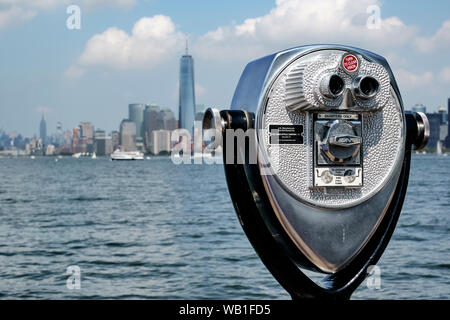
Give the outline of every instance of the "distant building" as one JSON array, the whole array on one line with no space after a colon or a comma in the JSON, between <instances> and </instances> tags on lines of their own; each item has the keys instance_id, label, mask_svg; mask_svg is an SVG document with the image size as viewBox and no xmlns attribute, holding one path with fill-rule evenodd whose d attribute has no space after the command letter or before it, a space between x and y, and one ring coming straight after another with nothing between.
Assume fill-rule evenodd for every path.
<instances>
[{"instance_id":1,"label":"distant building","mask_svg":"<svg viewBox=\"0 0 450 320\"><path fill-rule=\"evenodd\" d=\"M104 138L106 136L106 132L104 130L98 129L96 130L95 131L94 136L94 140L96 140L100 138Z\"/></svg>"},{"instance_id":2,"label":"distant building","mask_svg":"<svg viewBox=\"0 0 450 320\"><path fill-rule=\"evenodd\" d=\"M59 146L64 145L64 133L63 129L62 124L61 122L57 122L56 128L56 132L54 142Z\"/></svg>"},{"instance_id":3,"label":"distant building","mask_svg":"<svg viewBox=\"0 0 450 320\"><path fill-rule=\"evenodd\" d=\"M92 123L88 122L82 122L79 124L80 132L80 141L83 145L84 152L86 152L90 153L94 152L94 127Z\"/></svg>"},{"instance_id":4,"label":"distant building","mask_svg":"<svg viewBox=\"0 0 450 320\"><path fill-rule=\"evenodd\" d=\"M123 119L120 125L120 149L123 151L135 151L137 150L136 145L136 126L135 122L132 121L127 119Z\"/></svg>"},{"instance_id":5,"label":"distant building","mask_svg":"<svg viewBox=\"0 0 450 320\"><path fill-rule=\"evenodd\" d=\"M90 141L92 140L93 142L94 134L94 127L92 123L88 122L80 122L79 126L80 130L80 136L83 137L84 137Z\"/></svg>"},{"instance_id":6,"label":"distant building","mask_svg":"<svg viewBox=\"0 0 450 320\"><path fill-rule=\"evenodd\" d=\"M112 142L111 137L107 136L104 130L96 130L95 133L95 144L96 148L95 149L96 155L101 156L108 155L112 153Z\"/></svg>"},{"instance_id":7,"label":"distant building","mask_svg":"<svg viewBox=\"0 0 450 320\"><path fill-rule=\"evenodd\" d=\"M450 121L447 121L447 127L448 131L447 132L447 136L445 140L445 146L446 148L450 148ZM450 113L450 98L448 98L448 104L447 115L449 115Z\"/></svg>"},{"instance_id":8,"label":"distant building","mask_svg":"<svg viewBox=\"0 0 450 320\"><path fill-rule=\"evenodd\" d=\"M142 152L144 149L144 105L142 104L129 104L129 120L134 122L136 127L136 138L135 142L137 150L141 150Z\"/></svg>"},{"instance_id":9,"label":"distant building","mask_svg":"<svg viewBox=\"0 0 450 320\"><path fill-rule=\"evenodd\" d=\"M152 105L147 105L144 112L144 139L147 150L151 151L151 147L153 142L153 131L158 130L158 117L160 110L159 106L158 106L154 104L150 104Z\"/></svg>"},{"instance_id":10,"label":"distant building","mask_svg":"<svg viewBox=\"0 0 450 320\"><path fill-rule=\"evenodd\" d=\"M174 115L173 111L168 108L160 109L157 105L153 104L147 106L144 113L145 142L148 151L154 153L153 144L154 132L158 130L166 130L171 132L177 128L177 122Z\"/></svg>"},{"instance_id":11,"label":"distant building","mask_svg":"<svg viewBox=\"0 0 450 320\"><path fill-rule=\"evenodd\" d=\"M202 104L197 104L196 107L195 121L201 121L203 120L203 116L205 111L205 106Z\"/></svg>"},{"instance_id":12,"label":"distant building","mask_svg":"<svg viewBox=\"0 0 450 320\"><path fill-rule=\"evenodd\" d=\"M72 153L78 153L78 146L80 138L80 128L78 127L79 128L74 128L72 132Z\"/></svg>"},{"instance_id":13,"label":"distant building","mask_svg":"<svg viewBox=\"0 0 450 320\"><path fill-rule=\"evenodd\" d=\"M25 154L28 155L40 155L42 154L41 149L43 148L41 139L32 138L26 145L25 148Z\"/></svg>"},{"instance_id":14,"label":"distant building","mask_svg":"<svg viewBox=\"0 0 450 320\"><path fill-rule=\"evenodd\" d=\"M437 143L440 139L440 137L441 115L437 113L426 113L430 126L430 135L427 146L432 147L436 147Z\"/></svg>"},{"instance_id":15,"label":"distant building","mask_svg":"<svg viewBox=\"0 0 450 320\"><path fill-rule=\"evenodd\" d=\"M154 155L157 155L163 152L166 153L170 153L171 149L171 131L167 130L157 130L152 132L153 136L153 143L151 151Z\"/></svg>"},{"instance_id":16,"label":"distant building","mask_svg":"<svg viewBox=\"0 0 450 320\"><path fill-rule=\"evenodd\" d=\"M144 120L144 105L142 104L129 104L129 120L134 122L136 126L136 138L142 138L143 136L143 132L144 126L143 128Z\"/></svg>"},{"instance_id":17,"label":"distant building","mask_svg":"<svg viewBox=\"0 0 450 320\"><path fill-rule=\"evenodd\" d=\"M40 123L40 134L39 136L43 143L45 144L47 139L47 127L46 122L44 118L44 114L42 114L42 117Z\"/></svg>"},{"instance_id":18,"label":"distant building","mask_svg":"<svg viewBox=\"0 0 450 320\"><path fill-rule=\"evenodd\" d=\"M439 140L445 142L448 132L448 124L441 124L440 127L440 131Z\"/></svg>"},{"instance_id":19,"label":"distant building","mask_svg":"<svg viewBox=\"0 0 450 320\"><path fill-rule=\"evenodd\" d=\"M55 154L55 146L51 144L50 144L46 146L45 150L45 154L46 156L50 156Z\"/></svg>"},{"instance_id":20,"label":"distant building","mask_svg":"<svg viewBox=\"0 0 450 320\"><path fill-rule=\"evenodd\" d=\"M84 153L93 152L93 143L89 145L89 149L88 146L88 139L85 137L80 137L76 148L77 151L75 152L80 153Z\"/></svg>"},{"instance_id":21,"label":"distant building","mask_svg":"<svg viewBox=\"0 0 450 320\"><path fill-rule=\"evenodd\" d=\"M425 114L426 112L426 106L425 106L422 104L417 104L413 106L412 109L413 112L421 112Z\"/></svg>"},{"instance_id":22,"label":"distant building","mask_svg":"<svg viewBox=\"0 0 450 320\"><path fill-rule=\"evenodd\" d=\"M205 105L203 104L196 104L196 109L195 107L196 113L202 112L200 113L204 113L206 109Z\"/></svg>"},{"instance_id":23,"label":"distant building","mask_svg":"<svg viewBox=\"0 0 450 320\"><path fill-rule=\"evenodd\" d=\"M171 109L165 108L159 112L157 119L157 128L160 130L167 130L172 131L176 129L176 119Z\"/></svg>"},{"instance_id":24,"label":"distant building","mask_svg":"<svg viewBox=\"0 0 450 320\"><path fill-rule=\"evenodd\" d=\"M114 151L120 148L120 135L119 131L112 131L111 133L111 137L112 151Z\"/></svg>"},{"instance_id":25,"label":"distant building","mask_svg":"<svg viewBox=\"0 0 450 320\"><path fill-rule=\"evenodd\" d=\"M192 56L188 54L187 44L186 46L186 54L181 57L180 64L179 92L179 128L183 128L188 130L192 137L194 124L195 114L195 95L194 68L194 62Z\"/></svg>"},{"instance_id":26,"label":"distant building","mask_svg":"<svg viewBox=\"0 0 450 320\"><path fill-rule=\"evenodd\" d=\"M443 107L438 107L438 112L441 116L441 124L446 124L448 121L448 115L447 110Z\"/></svg>"}]
</instances>

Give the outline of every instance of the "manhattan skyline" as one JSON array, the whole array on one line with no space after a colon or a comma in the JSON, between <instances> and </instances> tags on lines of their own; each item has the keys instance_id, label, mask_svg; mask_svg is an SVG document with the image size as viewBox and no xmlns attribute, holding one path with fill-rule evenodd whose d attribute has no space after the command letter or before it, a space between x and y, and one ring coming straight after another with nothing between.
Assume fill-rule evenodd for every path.
<instances>
[{"instance_id":1,"label":"manhattan skyline","mask_svg":"<svg viewBox=\"0 0 450 320\"><path fill-rule=\"evenodd\" d=\"M179 58L184 52L185 40L189 38L190 52L195 58L195 89L197 98L203 105L228 108L241 72L248 62L273 52L294 46L315 43L340 43L365 48L388 58L399 85L406 110L418 103L424 103L430 112L435 112L439 106L446 106L446 100L449 95L450 69L448 54L450 47L450 4L445 1L424 2L390 1L335 2L325 0L321 6L309 6L307 1L284 0L213 3L206 1L187 2L139 1L122 1L81 1L81 30L71 30L66 27L68 1L47 1L44 5L34 1L8 2L0 6L0 40L4 49L0 55L0 127L9 132L15 130L26 136L39 135L36 119L44 112L48 131L53 131L59 121L66 128L74 128L79 121L91 121L108 132L118 127L118 120L126 117L124 106L135 101L148 104L155 102L178 114ZM365 24L371 14L366 12L370 5L379 5L381 23L379 29L368 29ZM318 20L312 21L310 16L316 16Z\"/></svg>"}]
</instances>

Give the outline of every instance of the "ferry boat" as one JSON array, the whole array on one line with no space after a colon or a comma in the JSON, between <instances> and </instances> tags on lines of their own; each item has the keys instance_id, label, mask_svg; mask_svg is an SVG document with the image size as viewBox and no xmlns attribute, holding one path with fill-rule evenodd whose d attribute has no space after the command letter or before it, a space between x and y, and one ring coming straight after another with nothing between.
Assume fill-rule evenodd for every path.
<instances>
[{"instance_id":1,"label":"ferry boat","mask_svg":"<svg viewBox=\"0 0 450 320\"><path fill-rule=\"evenodd\" d=\"M121 151L118 149L111 154L111 160L143 160L144 158L144 154L138 151Z\"/></svg>"}]
</instances>

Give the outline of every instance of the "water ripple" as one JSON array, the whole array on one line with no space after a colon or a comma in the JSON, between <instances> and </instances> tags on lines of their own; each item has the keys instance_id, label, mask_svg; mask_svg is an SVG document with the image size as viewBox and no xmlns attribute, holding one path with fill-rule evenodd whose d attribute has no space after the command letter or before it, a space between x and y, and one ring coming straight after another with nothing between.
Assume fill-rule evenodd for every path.
<instances>
[{"instance_id":1,"label":"water ripple","mask_svg":"<svg viewBox=\"0 0 450 320\"><path fill-rule=\"evenodd\" d=\"M56 163L51 159L42 157L35 160L25 159L2 159L0 174L3 182L0 191L0 299L290 299L287 294L274 279L261 262L242 231L229 196L222 166L174 166L168 157L130 163L116 163L100 157L96 161L65 158ZM379 263L382 279L382 290L370 290L363 283L353 295L353 299L448 299L450 295L450 240L448 236L450 229L448 169L450 165L450 157L444 158L429 155L413 157L410 181L403 211L392 239ZM81 290L67 290L67 266L78 266L81 271Z\"/></svg>"}]
</instances>

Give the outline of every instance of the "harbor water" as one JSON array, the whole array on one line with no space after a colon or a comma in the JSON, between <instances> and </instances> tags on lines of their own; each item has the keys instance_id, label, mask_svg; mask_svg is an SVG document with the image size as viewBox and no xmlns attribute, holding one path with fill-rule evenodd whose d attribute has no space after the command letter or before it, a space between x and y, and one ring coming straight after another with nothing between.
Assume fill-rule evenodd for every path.
<instances>
[{"instance_id":1,"label":"harbor water","mask_svg":"<svg viewBox=\"0 0 450 320\"><path fill-rule=\"evenodd\" d=\"M266 269L249 243L239 224L230 199L221 165L174 165L169 157L154 157L148 160L127 162L114 162L107 159L38 157L34 159L26 158L0 159L0 299L290 299L286 293ZM450 299L450 157L431 155L413 155L410 182L402 213L392 239L378 264L378 286L369 286L364 281L351 299ZM79 288L69 285L67 267L79 269Z\"/></svg>"}]
</instances>

